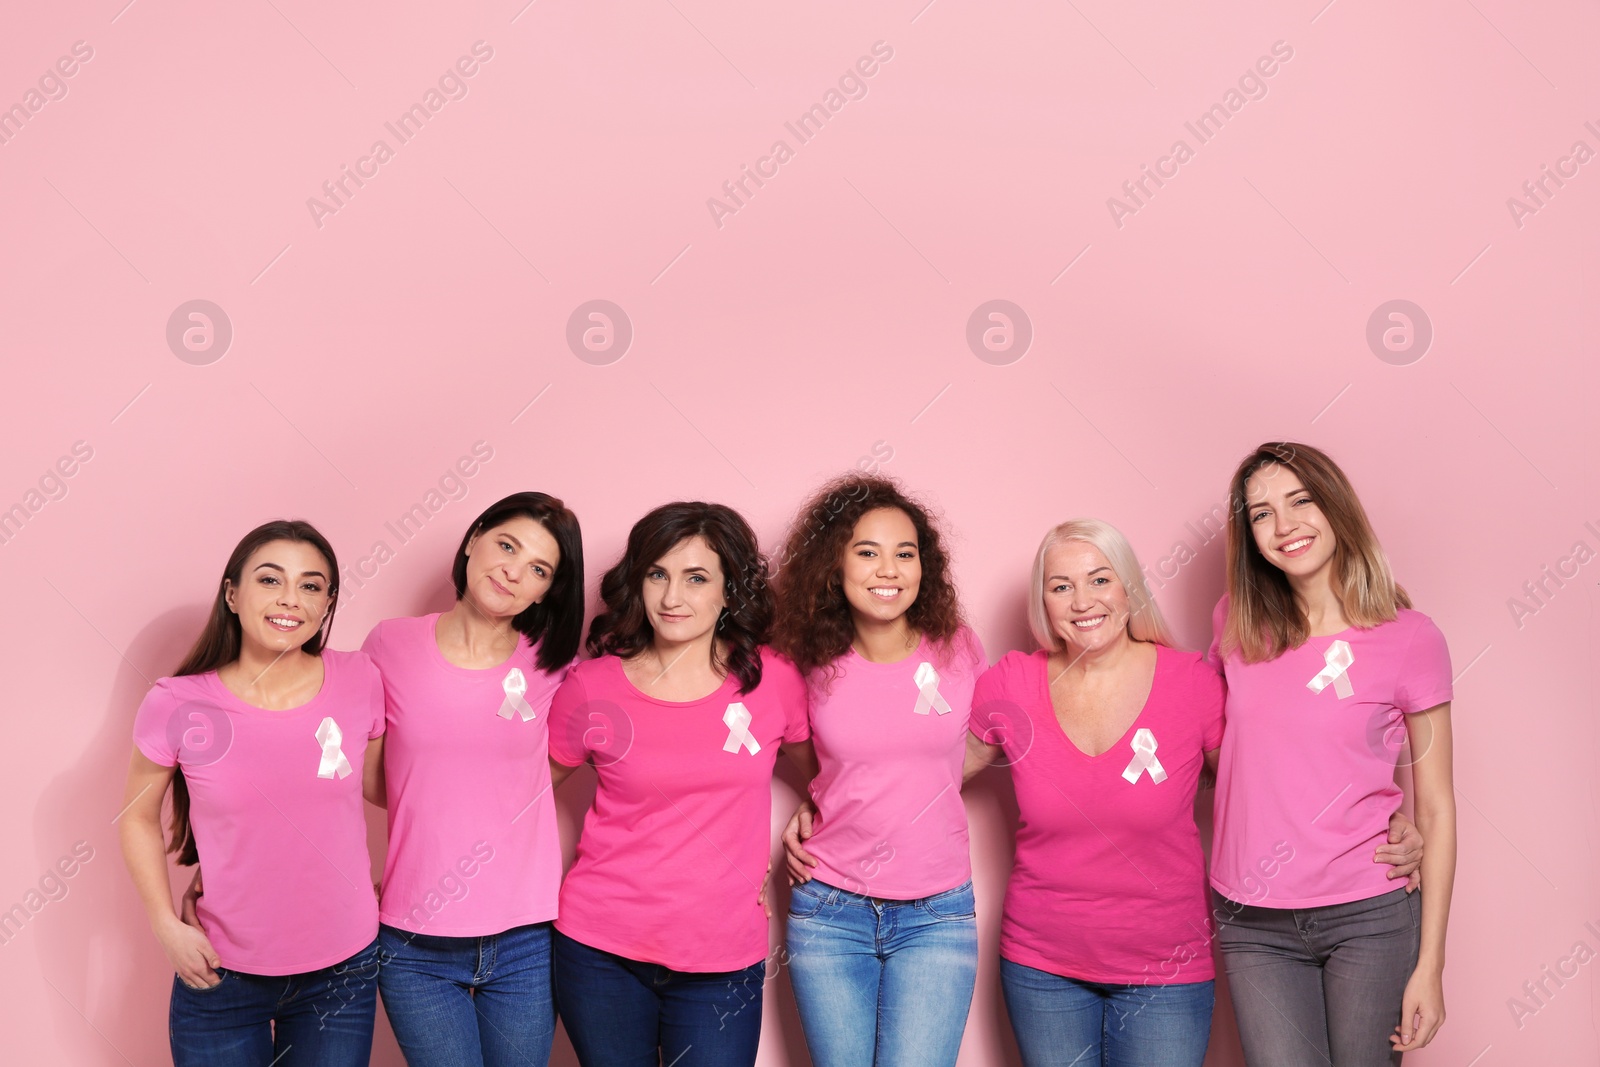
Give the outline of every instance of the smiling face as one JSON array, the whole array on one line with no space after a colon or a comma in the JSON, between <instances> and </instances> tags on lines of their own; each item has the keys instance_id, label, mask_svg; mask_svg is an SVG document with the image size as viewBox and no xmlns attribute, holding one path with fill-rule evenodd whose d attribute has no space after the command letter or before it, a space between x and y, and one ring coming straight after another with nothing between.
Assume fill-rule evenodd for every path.
<instances>
[{"instance_id":1,"label":"smiling face","mask_svg":"<svg viewBox=\"0 0 1600 1067\"><path fill-rule=\"evenodd\" d=\"M225 582L226 603L238 615L243 643L262 646L270 654L279 654L300 648L317 633L332 603L329 594L332 567L316 547L306 542L279 540L262 545L252 553L243 566L239 586Z\"/></svg>"},{"instance_id":2,"label":"smiling face","mask_svg":"<svg viewBox=\"0 0 1600 1067\"><path fill-rule=\"evenodd\" d=\"M560 562L559 546L554 536L540 523L525 516L517 516L478 534L467 544L466 587L465 594L484 615L490 617L514 617L535 603L541 602L549 591Z\"/></svg>"},{"instance_id":3,"label":"smiling face","mask_svg":"<svg viewBox=\"0 0 1600 1067\"><path fill-rule=\"evenodd\" d=\"M1045 612L1051 631L1064 641L1074 655L1102 650L1127 636L1131 602L1126 588L1103 553L1093 545L1081 540L1064 540L1051 545L1045 556L1043 592Z\"/></svg>"},{"instance_id":4,"label":"smiling face","mask_svg":"<svg viewBox=\"0 0 1600 1067\"><path fill-rule=\"evenodd\" d=\"M1306 580L1324 569L1333 558L1337 545L1332 529L1321 509L1305 488L1300 477L1287 467L1276 463L1263 466L1249 477L1245 483L1246 517L1257 547L1265 559L1292 579Z\"/></svg>"},{"instance_id":5,"label":"smiling face","mask_svg":"<svg viewBox=\"0 0 1600 1067\"><path fill-rule=\"evenodd\" d=\"M701 536L694 536L681 541L646 570L642 591L647 618L658 640L673 644L689 643L706 637L713 632L726 601L724 575L720 558Z\"/></svg>"},{"instance_id":6,"label":"smiling face","mask_svg":"<svg viewBox=\"0 0 1600 1067\"><path fill-rule=\"evenodd\" d=\"M915 602L920 586L922 567L916 528L909 516L898 508L878 508L863 514L855 525L840 564L842 588L856 622L886 623L902 617Z\"/></svg>"}]
</instances>

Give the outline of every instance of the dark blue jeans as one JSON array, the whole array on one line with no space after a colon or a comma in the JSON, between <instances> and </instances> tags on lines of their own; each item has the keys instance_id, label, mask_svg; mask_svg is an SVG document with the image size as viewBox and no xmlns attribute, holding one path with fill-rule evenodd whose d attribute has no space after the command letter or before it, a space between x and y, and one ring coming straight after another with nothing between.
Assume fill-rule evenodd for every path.
<instances>
[{"instance_id":1,"label":"dark blue jeans","mask_svg":"<svg viewBox=\"0 0 1600 1067\"><path fill-rule=\"evenodd\" d=\"M1214 981L1166 984L1106 984L1080 981L1019 964L1001 957L1000 966L1003 994L1025 1067L1072 1063L1081 1067L1200 1067L1206 1057L1214 1002Z\"/></svg>"},{"instance_id":2,"label":"dark blue jeans","mask_svg":"<svg viewBox=\"0 0 1600 1067\"><path fill-rule=\"evenodd\" d=\"M753 1067L760 1034L766 960L731 972L687 972L629 959L589 947L556 931L554 953L555 990L558 1009L582 1067L656 1067L663 1064L683 1067Z\"/></svg>"},{"instance_id":3,"label":"dark blue jeans","mask_svg":"<svg viewBox=\"0 0 1600 1067\"><path fill-rule=\"evenodd\" d=\"M555 1022L551 983L551 923L520 926L492 936L452 937L417 934L386 925L380 925L381 968L379 982L385 1010L409 1067L545 1067L551 1051Z\"/></svg>"},{"instance_id":4,"label":"dark blue jeans","mask_svg":"<svg viewBox=\"0 0 1600 1067\"><path fill-rule=\"evenodd\" d=\"M208 989L193 990L175 975L168 1019L174 1067L367 1067L371 1054L378 989L379 955L376 939L364 949L338 964L317 971L285 976L266 976L215 968L222 980Z\"/></svg>"}]
</instances>

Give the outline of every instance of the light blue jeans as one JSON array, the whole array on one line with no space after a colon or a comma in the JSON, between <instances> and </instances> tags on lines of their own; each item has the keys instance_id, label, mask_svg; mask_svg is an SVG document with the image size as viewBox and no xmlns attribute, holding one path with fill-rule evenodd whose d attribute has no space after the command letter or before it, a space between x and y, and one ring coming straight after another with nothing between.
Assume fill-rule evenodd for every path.
<instances>
[{"instance_id":1,"label":"light blue jeans","mask_svg":"<svg viewBox=\"0 0 1600 1067\"><path fill-rule=\"evenodd\" d=\"M1202 1067L1208 1045L1214 1001L1214 981L1165 984L1107 984L1081 981L1019 964L1001 957L1000 966L1003 994L1025 1067L1071 1064L1075 1067Z\"/></svg>"},{"instance_id":2,"label":"light blue jeans","mask_svg":"<svg viewBox=\"0 0 1600 1067\"><path fill-rule=\"evenodd\" d=\"M954 1067L975 986L978 951L972 882L946 892L915 900L899 901L860 896L813 879L793 888L787 926L787 959L802 1024L814 1067Z\"/></svg>"}]
</instances>

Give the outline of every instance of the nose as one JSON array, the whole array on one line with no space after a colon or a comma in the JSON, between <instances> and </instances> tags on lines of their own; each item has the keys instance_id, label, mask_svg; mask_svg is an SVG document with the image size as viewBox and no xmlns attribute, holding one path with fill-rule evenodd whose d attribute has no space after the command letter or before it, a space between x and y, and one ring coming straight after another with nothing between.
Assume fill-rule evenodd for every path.
<instances>
[{"instance_id":1,"label":"nose","mask_svg":"<svg viewBox=\"0 0 1600 1067\"><path fill-rule=\"evenodd\" d=\"M1296 524L1289 512L1285 511L1274 511L1274 529L1276 536L1285 536L1294 530Z\"/></svg>"},{"instance_id":2,"label":"nose","mask_svg":"<svg viewBox=\"0 0 1600 1067\"><path fill-rule=\"evenodd\" d=\"M884 553L880 557L876 572L879 577L892 578L898 576L898 562L893 553Z\"/></svg>"}]
</instances>

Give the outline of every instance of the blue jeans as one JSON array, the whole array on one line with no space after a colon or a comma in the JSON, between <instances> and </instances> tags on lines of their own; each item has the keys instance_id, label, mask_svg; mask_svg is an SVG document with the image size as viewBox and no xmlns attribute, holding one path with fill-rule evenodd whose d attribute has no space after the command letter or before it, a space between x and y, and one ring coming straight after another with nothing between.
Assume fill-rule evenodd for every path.
<instances>
[{"instance_id":1,"label":"blue jeans","mask_svg":"<svg viewBox=\"0 0 1600 1067\"><path fill-rule=\"evenodd\" d=\"M520 926L498 934L480 937L452 937L418 934L381 924L380 929L381 968L379 982L387 1015L409 1067L544 1067L551 1052L555 1023L551 978L551 923Z\"/></svg>"},{"instance_id":2,"label":"blue jeans","mask_svg":"<svg viewBox=\"0 0 1600 1067\"><path fill-rule=\"evenodd\" d=\"M379 963L377 940L341 963L315 971L285 976L264 976L216 967L220 983L197 991L175 976L169 1010L170 1041L174 1067L366 1067L370 1059L377 999Z\"/></svg>"},{"instance_id":3,"label":"blue jeans","mask_svg":"<svg viewBox=\"0 0 1600 1067\"><path fill-rule=\"evenodd\" d=\"M553 938L556 1003L582 1067L753 1067L761 1028L766 960L730 972L686 972L626 958L587 946L556 931Z\"/></svg>"},{"instance_id":4,"label":"blue jeans","mask_svg":"<svg viewBox=\"0 0 1600 1067\"><path fill-rule=\"evenodd\" d=\"M820 1067L949 1067L956 1062L974 989L978 951L972 882L930 897L903 901L866 897L812 879L793 888L787 925L787 954L796 1001L813 1064Z\"/></svg>"},{"instance_id":5,"label":"blue jeans","mask_svg":"<svg viewBox=\"0 0 1600 1067\"><path fill-rule=\"evenodd\" d=\"M1071 1064L1075 1067L1201 1067L1209 1040L1214 999L1214 981L1160 985L1087 983L1016 963L1001 957L1000 968L1004 998L1025 1067Z\"/></svg>"}]
</instances>

